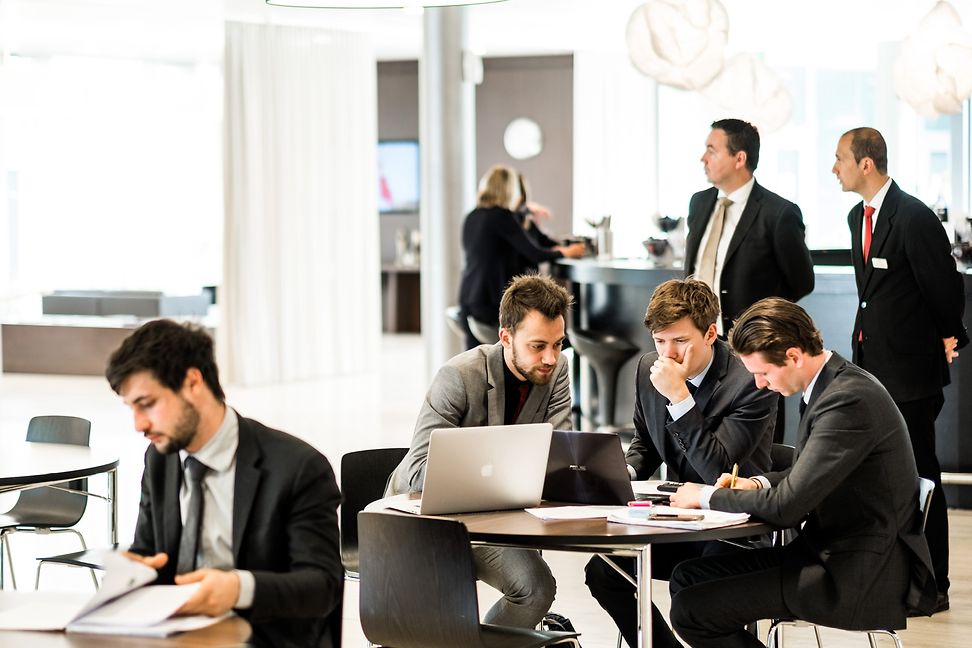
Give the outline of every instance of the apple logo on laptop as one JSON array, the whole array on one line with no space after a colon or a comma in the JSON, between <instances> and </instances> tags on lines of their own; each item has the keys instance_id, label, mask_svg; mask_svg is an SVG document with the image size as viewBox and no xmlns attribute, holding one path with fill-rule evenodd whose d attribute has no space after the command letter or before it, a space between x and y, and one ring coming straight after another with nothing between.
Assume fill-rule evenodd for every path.
<instances>
[{"instance_id":1,"label":"apple logo on laptop","mask_svg":"<svg viewBox=\"0 0 972 648\"><path fill-rule=\"evenodd\" d=\"M480 473L483 478L489 478L493 476L493 464L486 464L481 467Z\"/></svg>"}]
</instances>

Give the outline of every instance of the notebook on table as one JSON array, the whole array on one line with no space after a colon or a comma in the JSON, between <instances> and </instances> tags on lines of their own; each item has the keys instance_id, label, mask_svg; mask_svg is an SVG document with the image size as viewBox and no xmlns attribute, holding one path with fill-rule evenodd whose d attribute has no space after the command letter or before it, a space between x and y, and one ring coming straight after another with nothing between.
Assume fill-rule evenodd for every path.
<instances>
[{"instance_id":1,"label":"notebook on table","mask_svg":"<svg viewBox=\"0 0 972 648\"><path fill-rule=\"evenodd\" d=\"M392 504L391 508L405 512L428 515L461 513L534 507L539 505L543 488L552 431L550 423L531 424L436 429L431 433L425 473L425 481L421 499Z\"/></svg>"},{"instance_id":2,"label":"notebook on table","mask_svg":"<svg viewBox=\"0 0 972 648\"><path fill-rule=\"evenodd\" d=\"M542 499L549 501L602 505L623 505L635 499L619 436L611 433L568 431L557 430L552 433L551 444Z\"/></svg>"}]
</instances>

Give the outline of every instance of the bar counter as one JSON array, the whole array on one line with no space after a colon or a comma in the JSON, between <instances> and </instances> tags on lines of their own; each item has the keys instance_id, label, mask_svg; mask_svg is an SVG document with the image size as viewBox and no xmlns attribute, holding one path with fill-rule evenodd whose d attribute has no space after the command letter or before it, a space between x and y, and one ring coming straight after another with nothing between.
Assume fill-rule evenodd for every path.
<instances>
[{"instance_id":1,"label":"bar counter","mask_svg":"<svg viewBox=\"0 0 972 648\"><path fill-rule=\"evenodd\" d=\"M654 350L652 337L643 324L646 307L654 288L668 279L683 277L681 266L659 265L645 259L623 259L601 260L587 258L578 260L563 259L551 264L551 274L568 282L576 302L567 327L606 332L625 338L645 352ZM815 269L815 290L799 302L813 317L822 334L825 347L851 359L851 339L857 299L853 269L848 266L817 265ZM960 434L972 426L972 344L951 367L952 382L945 390L945 405L937 421L937 449L943 473L972 473L972 436ZM619 426L631 427L635 396L635 373L640 355L636 355L622 367L618 380L616 411ZM583 418L582 429L591 429L589 405L592 386L592 373L585 360L579 363L579 394ZM950 479L946 476L946 491L950 507L972 508L972 488L962 488L964 479L960 476ZM785 443L795 443L798 420L798 395L786 398L787 416ZM966 294L965 325L972 331L972 269L966 269L964 274Z\"/></svg>"}]
</instances>

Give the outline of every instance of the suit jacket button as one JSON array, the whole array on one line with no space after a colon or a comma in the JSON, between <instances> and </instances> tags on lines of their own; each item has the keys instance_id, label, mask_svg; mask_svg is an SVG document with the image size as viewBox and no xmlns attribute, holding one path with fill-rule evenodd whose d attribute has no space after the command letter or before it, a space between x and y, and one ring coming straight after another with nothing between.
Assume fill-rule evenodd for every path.
<instances>
[{"instance_id":1,"label":"suit jacket button","mask_svg":"<svg viewBox=\"0 0 972 648\"><path fill-rule=\"evenodd\" d=\"M867 303L866 301L862 301L861 303L861 307L862 309L866 309L867 307Z\"/></svg>"}]
</instances>

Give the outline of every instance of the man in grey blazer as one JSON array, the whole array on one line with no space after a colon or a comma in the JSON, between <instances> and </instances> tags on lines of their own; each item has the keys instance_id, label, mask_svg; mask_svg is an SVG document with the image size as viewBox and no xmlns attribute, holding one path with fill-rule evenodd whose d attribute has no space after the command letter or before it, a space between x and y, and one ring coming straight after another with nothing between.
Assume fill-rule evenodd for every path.
<instances>
[{"instance_id":1,"label":"man in grey blazer","mask_svg":"<svg viewBox=\"0 0 972 648\"><path fill-rule=\"evenodd\" d=\"M731 344L759 386L788 395L803 392L803 409L794 464L787 470L743 477L730 489L730 475L721 476L714 487L686 483L671 499L675 506L747 513L780 527L798 528L798 537L787 545L688 561L678 566L671 577L673 627L691 647L762 646L743 626L759 618L793 618L849 630L905 627L908 610L930 613L935 605L936 587L927 545L919 527L918 475L905 422L887 391L873 376L823 347L820 333L803 309L785 300L771 297L756 303L740 317L730 335Z\"/></svg>"},{"instance_id":2,"label":"man in grey blazer","mask_svg":"<svg viewBox=\"0 0 972 648\"><path fill-rule=\"evenodd\" d=\"M565 337L565 314L572 302L572 296L549 277L527 275L514 278L502 296L499 313L500 341L493 345L482 345L455 356L439 370L429 389L417 420L409 452L390 477L386 495L422 491L430 436L434 429L548 422L556 429L571 429L569 371L561 350ZM531 628L541 620L553 601L556 585L550 570L537 551L497 547L475 547L473 551L478 578L502 592L504 596L485 615L484 622L500 625Z\"/></svg>"},{"instance_id":3,"label":"man in grey blazer","mask_svg":"<svg viewBox=\"0 0 972 648\"><path fill-rule=\"evenodd\" d=\"M669 280L655 289L645 315L645 326L651 330L657 351L644 354L639 363L636 382L635 435L625 456L632 479L648 479L664 461L670 480L712 482L737 463L746 474L759 474L770 469L770 449L776 418L776 395L757 388L748 371L717 336L716 323L720 305L713 290L699 280ZM637 607L634 587L601 559L595 556L586 567L586 582L594 597L613 618L630 646L637 645ZM652 577L666 580L675 566L683 560L717 552L729 546L718 542L660 544L652 550ZM657 609L653 607L654 627L663 631L654 643L660 646L671 633ZM614 559L617 564L633 575L634 565L631 559Z\"/></svg>"}]
</instances>

